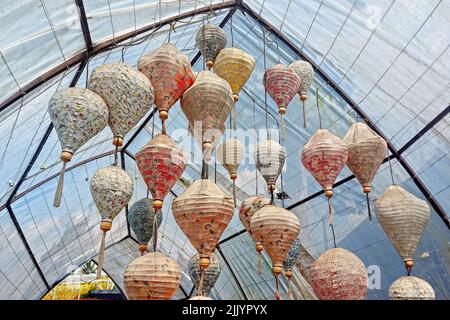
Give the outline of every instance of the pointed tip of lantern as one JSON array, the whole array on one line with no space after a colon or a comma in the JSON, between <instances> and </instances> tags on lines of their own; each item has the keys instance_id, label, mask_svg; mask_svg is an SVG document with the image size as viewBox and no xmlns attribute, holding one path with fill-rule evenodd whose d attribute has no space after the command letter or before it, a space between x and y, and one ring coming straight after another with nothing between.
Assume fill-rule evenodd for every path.
<instances>
[{"instance_id":1,"label":"pointed tip of lantern","mask_svg":"<svg viewBox=\"0 0 450 320\"><path fill-rule=\"evenodd\" d=\"M118 146L116 147L120 147L122 146L124 141L122 137L118 136L117 136L113 138L113 145Z\"/></svg>"},{"instance_id":2,"label":"pointed tip of lantern","mask_svg":"<svg viewBox=\"0 0 450 320\"><path fill-rule=\"evenodd\" d=\"M258 253L262 252L263 251L263 247L261 243L259 241L257 244L256 242L255 248Z\"/></svg>"},{"instance_id":3,"label":"pointed tip of lantern","mask_svg":"<svg viewBox=\"0 0 450 320\"><path fill-rule=\"evenodd\" d=\"M239 100L239 95L237 93L233 93L233 99L235 103Z\"/></svg>"},{"instance_id":4,"label":"pointed tip of lantern","mask_svg":"<svg viewBox=\"0 0 450 320\"><path fill-rule=\"evenodd\" d=\"M237 173L236 172L232 172L231 174L230 172L230 179L232 180L236 180L237 178Z\"/></svg>"},{"instance_id":5,"label":"pointed tip of lantern","mask_svg":"<svg viewBox=\"0 0 450 320\"><path fill-rule=\"evenodd\" d=\"M413 259L405 259L404 264L405 262L405 267L410 271L414 265L414 263Z\"/></svg>"},{"instance_id":6,"label":"pointed tip of lantern","mask_svg":"<svg viewBox=\"0 0 450 320\"><path fill-rule=\"evenodd\" d=\"M100 229L105 232L109 231L110 229L111 231L112 225L112 221L110 220L102 220L100 224Z\"/></svg>"},{"instance_id":7,"label":"pointed tip of lantern","mask_svg":"<svg viewBox=\"0 0 450 320\"><path fill-rule=\"evenodd\" d=\"M366 193L370 193L371 191L371 186L363 186L363 192Z\"/></svg>"},{"instance_id":8,"label":"pointed tip of lantern","mask_svg":"<svg viewBox=\"0 0 450 320\"><path fill-rule=\"evenodd\" d=\"M285 271L285 275L289 280L293 275L293 273L291 269L289 269Z\"/></svg>"},{"instance_id":9,"label":"pointed tip of lantern","mask_svg":"<svg viewBox=\"0 0 450 320\"><path fill-rule=\"evenodd\" d=\"M206 63L207 68L210 69L213 67L214 63L214 62L210 60L209 59Z\"/></svg>"},{"instance_id":10,"label":"pointed tip of lantern","mask_svg":"<svg viewBox=\"0 0 450 320\"><path fill-rule=\"evenodd\" d=\"M163 200L158 199L154 199L153 202L153 208L156 210L158 210L162 208L163 204Z\"/></svg>"},{"instance_id":11,"label":"pointed tip of lantern","mask_svg":"<svg viewBox=\"0 0 450 320\"><path fill-rule=\"evenodd\" d=\"M277 277L280 273L281 275L282 269L283 268L279 265L274 265L272 269L273 272Z\"/></svg>"},{"instance_id":12,"label":"pointed tip of lantern","mask_svg":"<svg viewBox=\"0 0 450 320\"><path fill-rule=\"evenodd\" d=\"M325 194L326 197L331 198L333 196L333 192L331 188L330 189L326 189L324 190Z\"/></svg>"},{"instance_id":13,"label":"pointed tip of lantern","mask_svg":"<svg viewBox=\"0 0 450 320\"><path fill-rule=\"evenodd\" d=\"M140 244L139 245L139 250L142 254L143 255L147 249L147 244L142 243Z\"/></svg>"},{"instance_id":14,"label":"pointed tip of lantern","mask_svg":"<svg viewBox=\"0 0 450 320\"><path fill-rule=\"evenodd\" d=\"M60 155L60 159L64 162L68 162L71 161L73 154L73 153L67 150L63 150Z\"/></svg>"},{"instance_id":15,"label":"pointed tip of lantern","mask_svg":"<svg viewBox=\"0 0 450 320\"><path fill-rule=\"evenodd\" d=\"M205 270L204 269L208 268L208 267L210 264L210 258L208 257L201 257L199 261L199 264L201 268L201 269Z\"/></svg>"},{"instance_id":16,"label":"pointed tip of lantern","mask_svg":"<svg viewBox=\"0 0 450 320\"><path fill-rule=\"evenodd\" d=\"M301 93L300 96L300 100L302 101L306 101L308 98L306 94L305 93Z\"/></svg>"},{"instance_id":17,"label":"pointed tip of lantern","mask_svg":"<svg viewBox=\"0 0 450 320\"><path fill-rule=\"evenodd\" d=\"M159 113L159 118L162 120L167 120L168 118L168 111L164 110L160 110Z\"/></svg>"},{"instance_id":18,"label":"pointed tip of lantern","mask_svg":"<svg viewBox=\"0 0 450 320\"><path fill-rule=\"evenodd\" d=\"M280 106L278 112L280 115L284 115L286 112L286 108L284 106Z\"/></svg>"}]
</instances>

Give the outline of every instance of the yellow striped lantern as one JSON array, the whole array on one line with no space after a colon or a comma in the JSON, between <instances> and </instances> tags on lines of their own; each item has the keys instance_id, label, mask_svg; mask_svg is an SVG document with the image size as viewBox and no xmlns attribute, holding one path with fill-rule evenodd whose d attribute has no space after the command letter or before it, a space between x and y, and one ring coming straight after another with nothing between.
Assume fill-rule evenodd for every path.
<instances>
[{"instance_id":1,"label":"yellow striped lantern","mask_svg":"<svg viewBox=\"0 0 450 320\"><path fill-rule=\"evenodd\" d=\"M113 220L121 211L129 201L133 193L133 183L132 179L126 171L116 166L108 166L97 170L90 180L90 191L93 199L102 218L100 228L103 232L102 237L99 256L99 261L97 271L97 278L100 278L103 266L105 246L106 232L111 229Z\"/></svg>"},{"instance_id":2,"label":"yellow striped lantern","mask_svg":"<svg viewBox=\"0 0 450 320\"><path fill-rule=\"evenodd\" d=\"M53 204L55 208L60 206L64 181L64 174L67 162L70 162L74 153L90 139L106 127L108 120L108 107L101 97L91 90L76 87L74 88L68 88L57 91L50 100L47 111L49 115L56 132L62 148L60 158L63 163Z\"/></svg>"},{"instance_id":3,"label":"yellow striped lantern","mask_svg":"<svg viewBox=\"0 0 450 320\"><path fill-rule=\"evenodd\" d=\"M371 221L371 213L368 193L371 191L371 183L377 171L385 158L387 149L387 142L377 134L364 123L354 123L350 128L343 140L343 142L347 145L348 153L347 165L363 187L363 191L366 195L369 218Z\"/></svg>"},{"instance_id":4,"label":"yellow striped lantern","mask_svg":"<svg viewBox=\"0 0 450 320\"><path fill-rule=\"evenodd\" d=\"M275 295L277 299L280 299L279 290L279 275L282 271L282 265L284 260L294 241L297 237L300 231L300 224L298 219L295 214L287 210L270 204L263 207L255 212L250 221L250 228L255 240L261 243L264 248L271 259L273 268L272 270L276 278L276 290Z\"/></svg>"},{"instance_id":5,"label":"yellow striped lantern","mask_svg":"<svg viewBox=\"0 0 450 320\"><path fill-rule=\"evenodd\" d=\"M417 249L418 244L428 223L430 215L430 209L428 203L416 197L399 186L392 185L387 187L383 194L375 203L377 218L380 224L395 248L404 261L408 276L414 264L413 259Z\"/></svg>"},{"instance_id":6,"label":"yellow striped lantern","mask_svg":"<svg viewBox=\"0 0 450 320\"><path fill-rule=\"evenodd\" d=\"M196 46L199 50L206 61L206 65L209 69L213 67L214 61L221 50L225 48L227 43L227 34L222 28L218 27L210 23L208 23L201 26L196 35Z\"/></svg>"},{"instance_id":7,"label":"yellow striped lantern","mask_svg":"<svg viewBox=\"0 0 450 320\"><path fill-rule=\"evenodd\" d=\"M433 288L429 283L422 279L414 276L402 276L391 284L389 288L389 294L390 300L435 300L435 292Z\"/></svg>"},{"instance_id":8,"label":"yellow striped lantern","mask_svg":"<svg viewBox=\"0 0 450 320\"><path fill-rule=\"evenodd\" d=\"M300 86L298 92L303 105L303 114L304 126L306 129L306 109L305 102L308 97L308 91L314 78L314 70L311 64L305 61L298 60L293 62L288 66L295 72L299 75L300 79Z\"/></svg>"},{"instance_id":9,"label":"yellow striped lantern","mask_svg":"<svg viewBox=\"0 0 450 320\"><path fill-rule=\"evenodd\" d=\"M123 276L123 280L127 295L129 300L169 300L174 296L181 283L181 270L178 264L174 259L159 252L151 252L137 258L128 265Z\"/></svg>"}]
</instances>

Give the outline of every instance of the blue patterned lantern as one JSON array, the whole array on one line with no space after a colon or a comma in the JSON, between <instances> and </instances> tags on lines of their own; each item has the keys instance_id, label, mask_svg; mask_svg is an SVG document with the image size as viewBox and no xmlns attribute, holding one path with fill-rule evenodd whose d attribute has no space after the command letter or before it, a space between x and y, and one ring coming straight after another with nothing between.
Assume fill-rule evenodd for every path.
<instances>
[{"instance_id":1,"label":"blue patterned lantern","mask_svg":"<svg viewBox=\"0 0 450 320\"><path fill-rule=\"evenodd\" d=\"M283 262L283 268L286 276L288 280L288 297L291 298L291 284L290 279L293 275L292 270L297 260L300 255L300 250L301 246L300 239L297 237L294 241Z\"/></svg>"},{"instance_id":2,"label":"blue patterned lantern","mask_svg":"<svg viewBox=\"0 0 450 320\"><path fill-rule=\"evenodd\" d=\"M219 258L213 253L210 258L210 262L209 266L205 269L203 273L201 271L199 255L197 252L189 261L188 266L188 271L191 278L194 284L197 289L197 296L207 296L210 292L214 286L216 282L219 277L221 270Z\"/></svg>"}]
</instances>

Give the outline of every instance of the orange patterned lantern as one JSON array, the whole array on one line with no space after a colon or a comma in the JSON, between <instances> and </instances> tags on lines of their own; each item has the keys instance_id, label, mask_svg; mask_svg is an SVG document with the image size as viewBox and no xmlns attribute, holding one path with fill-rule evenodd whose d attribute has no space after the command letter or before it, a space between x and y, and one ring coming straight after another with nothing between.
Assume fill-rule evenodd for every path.
<instances>
[{"instance_id":1,"label":"orange patterned lantern","mask_svg":"<svg viewBox=\"0 0 450 320\"><path fill-rule=\"evenodd\" d=\"M151 252L140 257L131 262L127 267L124 274L123 280L127 295L129 300L169 300L174 296L181 283L181 271L177 262L173 259L159 252Z\"/></svg>"},{"instance_id":2,"label":"orange patterned lantern","mask_svg":"<svg viewBox=\"0 0 450 320\"><path fill-rule=\"evenodd\" d=\"M367 290L368 275L364 263L354 254L342 248L334 248L325 252L319 256L311 269L310 274L311 283L314 291L320 300L364 300Z\"/></svg>"},{"instance_id":3,"label":"orange patterned lantern","mask_svg":"<svg viewBox=\"0 0 450 320\"><path fill-rule=\"evenodd\" d=\"M158 134L136 154L136 162L140 172L153 198L153 208L157 210L162 208L163 204L163 200L173 186L181 176L186 166L187 160L182 150L178 148L170 137L165 134Z\"/></svg>"},{"instance_id":4,"label":"orange patterned lantern","mask_svg":"<svg viewBox=\"0 0 450 320\"><path fill-rule=\"evenodd\" d=\"M272 261L273 269L276 279L276 296L278 300L280 298L278 290L278 277L282 270L283 262L294 241L298 236L300 229L300 224L297 217L294 214L287 210L273 205L266 205L255 212L250 222L250 228L254 238L262 244Z\"/></svg>"}]
</instances>

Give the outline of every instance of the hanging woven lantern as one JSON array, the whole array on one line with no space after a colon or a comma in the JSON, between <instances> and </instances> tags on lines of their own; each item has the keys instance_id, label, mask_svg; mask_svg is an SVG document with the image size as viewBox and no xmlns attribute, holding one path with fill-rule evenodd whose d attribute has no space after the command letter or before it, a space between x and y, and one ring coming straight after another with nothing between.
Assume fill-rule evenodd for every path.
<instances>
[{"instance_id":1,"label":"hanging woven lantern","mask_svg":"<svg viewBox=\"0 0 450 320\"><path fill-rule=\"evenodd\" d=\"M159 116L163 121L167 119L169 110L182 95L195 81L195 76L188 57L174 46L172 43L164 43L161 47L150 53L145 54L138 60L138 69L148 77L153 85L155 93L155 104L159 111Z\"/></svg>"},{"instance_id":2,"label":"hanging woven lantern","mask_svg":"<svg viewBox=\"0 0 450 320\"><path fill-rule=\"evenodd\" d=\"M264 206L269 204L272 202L268 199L262 196L256 195L247 198L242 202L239 211L239 217L241 222L247 231L255 242L255 248L258 253L258 273L261 273L262 255L263 247L261 243L255 240L251 231L250 224L251 219L255 212L260 209Z\"/></svg>"},{"instance_id":3,"label":"hanging woven lantern","mask_svg":"<svg viewBox=\"0 0 450 320\"><path fill-rule=\"evenodd\" d=\"M366 295L368 278L367 271L362 261L354 254L342 248L334 248L325 252L319 256L311 269L310 274L311 284L318 298L322 300L364 300Z\"/></svg>"},{"instance_id":4,"label":"hanging woven lantern","mask_svg":"<svg viewBox=\"0 0 450 320\"><path fill-rule=\"evenodd\" d=\"M293 274L292 269L297 261L297 260L300 255L300 250L301 246L300 239L296 238L292 244L283 262L283 268L286 276L288 280L288 296L291 300L292 299L291 290L291 284L290 280Z\"/></svg>"},{"instance_id":5,"label":"hanging woven lantern","mask_svg":"<svg viewBox=\"0 0 450 320\"><path fill-rule=\"evenodd\" d=\"M193 297L187 300L213 300L212 298L204 296L196 296L194 297Z\"/></svg>"},{"instance_id":6,"label":"hanging woven lantern","mask_svg":"<svg viewBox=\"0 0 450 320\"><path fill-rule=\"evenodd\" d=\"M218 162L223 165L230 175L230 179L232 179L233 183L233 199L236 206L236 185L235 181L237 178L237 170L240 164L243 159L243 147L240 141L236 139L228 139L221 144L220 144L216 152Z\"/></svg>"},{"instance_id":7,"label":"hanging woven lantern","mask_svg":"<svg viewBox=\"0 0 450 320\"><path fill-rule=\"evenodd\" d=\"M64 182L64 174L67 162L71 161L73 154L85 143L106 127L108 119L108 109L106 104L100 96L90 90L81 88L68 88L57 91L49 101L48 113L56 132L62 148L60 159L64 162L61 171L53 205L59 208L61 201L63 184Z\"/></svg>"},{"instance_id":8,"label":"hanging woven lantern","mask_svg":"<svg viewBox=\"0 0 450 320\"><path fill-rule=\"evenodd\" d=\"M209 266L210 262L210 257L214 250L223 232L232 218L234 208L232 199L225 194L216 184L207 179L200 179L195 181L186 189L184 193L177 197L172 204L172 211L176 221L191 243L200 255L200 265L203 270Z\"/></svg>"},{"instance_id":9,"label":"hanging woven lantern","mask_svg":"<svg viewBox=\"0 0 450 320\"><path fill-rule=\"evenodd\" d=\"M300 77L290 68L282 64L276 64L270 68L265 71L264 78L264 84L267 91L272 98L276 103L279 109L279 114L284 115L286 112L287 107L289 103L299 90L300 84Z\"/></svg>"},{"instance_id":10,"label":"hanging woven lantern","mask_svg":"<svg viewBox=\"0 0 450 320\"><path fill-rule=\"evenodd\" d=\"M163 200L174 184L178 181L186 167L187 160L182 150L178 148L170 137L164 134L158 134L138 152L135 157L138 168L153 198L153 208L157 210L162 208L163 204Z\"/></svg>"},{"instance_id":11,"label":"hanging woven lantern","mask_svg":"<svg viewBox=\"0 0 450 320\"><path fill-rule=\"evenodd\" d=\"M133 205L129 208L128 213L128 221L131 228L135 234L137 239L139 243L139 249L143 255L147 249L147 245L153 235L156 240L157 236L157 228L161 225L162 219L162 214L161 210L156 210L156 213L151 199L143 198L133 203Z\"/></svg>"},{"instance_id":12,"label":"hanging woven lantern","mask_svg":"<svg viewBox=\"0 0 450 320\"><path fill-rule=\"evenodd\" d=\"M347 145L348 153L347 165L363 187L363 191L366 195L369 217L371 219L370 207L368 194L371 190L371 183L378 169L382 163L386 155L387 147L386 141L378 135L364 123L354 123L350 128L343 140L343 142Z\"/></svg>"},{"instance_id":13,"label":"hanging woven lantern","mask_svg":"<svg viewBox=\"0 0 450 320\"><path fill-rule=\"evenodd\" d=\"M97 278L100 278L103 265L105 245L106 232L111 229L113 220L121 211L129 201L133 193L133 181L127 172L116 166L108 166L97 170L92 177L90 181L90 189L92 197L102 218L100 228L103 232L99 256L99 261L97 271Z\"/></svg>"},{"instance_id":14,"label":"hanging woven lantern","mask_svg":"<svg viewBox=\"0 0 450 320\"><path fill-rule=\"evenodd\" d=\"M221 28L214 25L210 23L201 26L196 35L196 46L199 50L204 58L206 62L206 66L210 68L212 67L216 58L220 51L226 47L227 41L227 35L225 31Z\"/></svg>"},{"instance_id":15,"label":"hanging woven lantern","mask_svg":"<svg viewBox=\"0 0 450 320\"><path fill-rule=\"evenodd\" d=\"M305 102L308 98L307 94L312 82L314 78L314 70L311 64L305 61L298 60L293 62L288 66L298 74L300 78L300 85L298 93L303 104L303 114L304 126L306 129L306 113Z\"/></svg>"},{"instance_id":16,"label":"hanging woven lantern","mask_svg":"<svg viewBox=\"0 0 450 320\"><path fill-rule=\"evenodd\" d=\"M276 182L278 178L282 171L283 167L285 163L286 154L284 148L280 144L273 140L266 140L259 143L256 148L256 167L265 180L267 184L269 192L273 193L276 188Z\"/></svg>"},{"instance_id":17,"label":"hanging woven lantern","mask_svg":"<svg viewBox=\"0 0 450 320\"><path fill-rule=\"evenodd\" d=\"M273 268L273 272L276 278L276 296L279 300L278 285L278 277L282 270L282 264L293 242L299 234L300 228L300 224L297 217L294 214L287 210L273 205L266 205L255 212L250 222L250 228L254 238L261 243L271 259Z\"/></svg>"},{"instance_id":18,"label":"hanging woven lantern","mask_svg":"<svg viewBox=\"0 0 450 320\"><path fill-rule=\"evenodd\" d=\"M417 277L411 276L402 276L391 284L389 288L389 296L391 300L435 300L435 292L433 288L429 283L424 280Z\"/></svg>"},{"instance_id":19,"label":"hanging woven lantern","mask_svg":"<svg viewBox=\"0 0 450 320\"><path fill-rule=\"evenodd\" d=\"M150 252L136 259L130 263L125 271L123 280L127 295L129 300L169 300L174 296L181 283L181 271L177 262L173 259L159 252Z\"/></svg>"},{"instance_id":20,"label":"hanging woven lantern","mask_svg":"<svg viewBox=\"0 0 450 320\"><path fill-rule=\"evenodd\" d=\"M340 138L332 134L326 129L319 129L308 141L303 147L301 154L301 160L304 166L322 187L329 202L330 220L330 225L333 225L333 212L330 200L333 194L332 188L340 172L346 163L348 154L347 147Z\"/></svg>"},{"instance_id":21,"label":"hanging woven lantern","mask_svg":"<svg viewBox=\"0 0 450 320\"><path fill-rule=\"evenodd\" d=\"M197 253L193 256L192 256L188 263L188 271L192 281L196 287L198 296L208 296L210 292L214 286L216 282L219 277L221 270L219 258L213 253L211 254L209 266L204 270L202 280L202 271L200 265L200 261L199 254Z\"/></svg>"},{"instance_id":22,"label":"hanging woven lantern","mask_svg":"<svg viewBox=\"0 0 450 320\"><path fill-rule=\"evenodd\" d=\"M237 48L223 48L215 59L214 70L217 75L227 81L231 86L233 96L235 103L238 99L239 93L249 78L255 67L255 59L249 54Z\"/></svg>"},{"instance_id":23,"label":"hanging woven lantern","mask_svg":"<svg viewBox=\"0 0 450 320\"><path fill-rule=\"evenodd\" d=\"M414 264L413 259L419 242L429 221L430 209L426 202L416 197L399 186L392 185L387 187L383 194L376 202L376 207L377 219L390 240L399 254L403 259L409 275Z\"/></svg>"},{"instance_id":24,"label":"hanging woven lantern","mask_svg":"<svg viewBox=\"0 0 450 320\"><path fill-rule=\"evenodd\" d=\"M211 151L224 132L226 120L231 111L233 104L232 92L228 83L216 75L209 71L200 71L195 82L184 94L180 102L181 108L189 123L189 129L201 147L205 155L205 161L209 162L211 158Z\"/></svg>"},{"instance_id":25,"label":"hanging woven lantern","mask_svg":"<svg viewBox=\"0 0 450 320\"><path fill-rule=\"evenodd\" d=\"M96 67L89 78L88 88L101 96L108 106L109 112L109 118L108 122L114 136L113 143L116 147L122 146L125 135L137 124L153 105L154 101L154 91L152 85L145 75L133 68L121 62L114 62Z\"/></svg>"}]
</instances>

